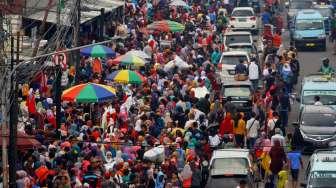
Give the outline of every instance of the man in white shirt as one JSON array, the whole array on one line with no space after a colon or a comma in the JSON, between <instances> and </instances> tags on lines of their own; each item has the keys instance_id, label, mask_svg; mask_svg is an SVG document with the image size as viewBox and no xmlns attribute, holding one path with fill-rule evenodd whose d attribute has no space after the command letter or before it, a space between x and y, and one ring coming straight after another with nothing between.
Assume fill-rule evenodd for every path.
<instances>
[{"instance_id":1,"label":"man in white shirt","mask_svg":"<svg viewBox=\"0 0 336 188\"><path fill-rule=\"evenodd\" d=\"M259 119L254 112L252 112L251 117L247 122L246 127L247 141L247 145L248 149L252 149L254 146L256 140L258 136L258 129L260 128L260 124L258 119Z\"/></svg>"},{"instance_id":2,"label":"man in white shirt","mask_svg":"<svg viewBox=\"0 0 336 188\"><path fill-rule=\"evenodd\" d=\"M255 62L253 58L249 64L248 68L249 72L248 70L249 81L250 80L252 84L252 88L253 92L257 91L258 87L259 75L259 69L258 64L257 66Z\"/></svg>"},{"instance_id":3,"label":"man in white shirt","mask_svg":"<svg viewBox=\"0 0 336 188\"><path fill-rule=\"evenodd\" d=\"M324 103L320 102L320 97L319 96L315 96L314 99L315 103L314 101L314 105L318 106L322 106L323 104Z\"/></svg>"},{"instance_id":4,"label":"man in white shirt","mask_svg":"<svg viewBox=\"0 0 336 188\"><path fill-rule=\"evenodd\" d=\"M281 131L280 128L275 128L275 136L274 134L271 138L271 145L274 146L275 141L279 141L281 146L285 146L285 140L284 136L281 135Z\"/></svg>"},{"instance_id":5,"label":"man in white shirt","mask_svg":"<svg viewBox=\"0 0 336 188\"><path fill-rule=\"evenodd\" d=\"M273 136L275 127L277 122L279 119L279 114L277 112L273 112L272 115L273 117L272 118L268 120L267 125L267 131L268 135L269 135Z\"/></svg>"}]
</instances>

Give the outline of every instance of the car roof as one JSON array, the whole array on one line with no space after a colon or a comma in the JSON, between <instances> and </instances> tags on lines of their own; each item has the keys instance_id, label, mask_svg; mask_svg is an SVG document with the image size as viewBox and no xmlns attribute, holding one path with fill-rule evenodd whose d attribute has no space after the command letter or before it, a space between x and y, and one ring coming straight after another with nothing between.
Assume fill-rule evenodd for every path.
<instances>
[{"instance_id":1,"label":"car roof","mask_svg":"<svg viewBox=\"0 0 336 188\"><path fill-rule=\"evenodd\" d=\"M317 4L313 6L314 10L315 8L318 9L330 9L334 7L332 5L328 5L324 4L325 5Z\"/></svg>"},{"instance_id":2,"label":"car roof","mask_svg":"<svg viewBox=\"0 0 336 188\"><path fill-rule=\"evenodd\" d=\"M250 83L252 82L248 80L244 81L237 81L231 78L230 80L230 78L226 79L226 77L223 81L222 85L225 86L249 86L253 85Z\"/></svg>"},{"instance_id":3,"label":"car roof","mask_svg":"<svg viewBox=\"0 0 336 188\"><path fill-rule=\"evenodd\" d=\"M319 12L319 11L312 9L304 9L299 11L298 10L296 17L297 20L301 20L314 19L323 19L323 17Z\"/></svg>"},{"instance_id":4,"label":"car roof","mask_svg":"<svg viewBox=\"0 0 336 188\"><path fill-rule=\"evenodd\" d=\"M252 43L248 43L244 42L245 43L233 43L229 44L229 47L234 46L251 46L252 48L253 44Z\"/></svg>"},{"instance_id":5,"label":"car roof","mask_svg":"<svg viewBox=\"0 0 336 188\"><path fill-rule=\"evenodd\" d=\"M302 89L303 91L312 90L336 90L336 82L335 78L328 79L328 78L320 74L312 74L314 75L305 76L303 79Z\"/></svg>"},{"instance_id":6,"label":"car roof","mask_svg":"<svg viewBox=\"0 0 336 188\"><path fill-rule=\"evenodd\" d=\"M251 35L252 36L251 32L245 31L228 31L230 32L226 32L224 35L224 36L229 35Z\"/></svg>"},{"instance_id":7,"label":"car roof","mask_svg":"<svg viewBox=\"0 0 336 188\"><path fill-rule=\"evenodd\" d=\"M222 56L227 56L240 55L244 55L249 56L247 52L243 51L226 51L228 52L224 52L223 51Z\"/></svg>"},{"instance_id":8,"label":"car roof","mask_svg":"<svg viewBox=\"0 0 336 188\"><path fill-rule=\"evenodd\" d=\"M335 110L333 108L329 106L319 105L305 105L303 110L304 113L310 113L327 114L336 114Z\"/></svg>"},{"instance_id":9,"label":"car roof","mask_svg":"<svg viewBox=\"0 0 336 188\"><path fill-rule=\"evenodd\" d=\"M220 158L249 158L249 150L247 149L219 149L214 151L212 157L213 159Z\"/></svg>"},{"instance_id":10,"label":"car roof","mask_svg":"<svg viewBox=\"0 0 336 188\"><path fill-rule=\"evenodd\" d=\"M311 171L336 171L336 150L330 149L318 149L312 154L311 159L312 163L313 163L311 167Z\"/></svg>"},{"instance_id":11,"label":"car roof","mask_svg":"<svg viewBox=\"0 0 336 188\"><path fill-rule=\"evenodd\" d=\"M248 7L236 7L232 10L234 11L239 10L250 10L254 12L253 9L254 8Z\"/></svg>"}]
</instances>

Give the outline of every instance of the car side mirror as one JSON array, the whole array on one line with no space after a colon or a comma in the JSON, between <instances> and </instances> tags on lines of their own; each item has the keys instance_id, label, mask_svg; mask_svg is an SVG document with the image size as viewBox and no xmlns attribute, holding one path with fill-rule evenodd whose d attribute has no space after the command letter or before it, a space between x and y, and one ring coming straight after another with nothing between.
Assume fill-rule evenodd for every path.
<instances>
[{"instance_id":1,"label":"car side mirror","mask_svg":"<svg viewBox=\"0 0 336 188\"><path fill-rule=\"evenodd\" d=\"M299 126L299 122L292 122L292 125L295 126Z\"/></svg>"},{"instance_id":2,"label":"car side mirror","mask_svg":"<svg viewBox=\"0 0 336 188\"><path fill-rule=\"evenodd\" d=\"M300 183L301 188L302 187L306 187L308 185L305 183Z\"/></svg>"}]
</instances>

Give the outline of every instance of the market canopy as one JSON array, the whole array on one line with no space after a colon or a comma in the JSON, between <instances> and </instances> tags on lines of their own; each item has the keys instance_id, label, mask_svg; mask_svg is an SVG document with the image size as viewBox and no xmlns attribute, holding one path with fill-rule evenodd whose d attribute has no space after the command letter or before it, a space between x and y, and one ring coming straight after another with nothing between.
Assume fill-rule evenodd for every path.
<instances>
[{"instance_id":1,"label":"market canopy","mask_svg":"<svg viewBox=\"0 0 336 188\"><path fill-rule=\"evenodd\" d=\"M114 98L116 93L115 89L109 86L100 84L92 83L86 83L84 84L80 84L72 87L64 91L62 95L62 100L74 102L85 103L98 102L102 102Z\"/></svg>"},{"instance_id":2,"label":"market canopy","mask_svg":"<svg viewBox=\"0 0 336 188\"><path fill-rule=\"evenodd\" d=\"M147 24L147 29L151 30L155 30L165 32L180 32L184 31L185 27L184 25L174 21L166 20L162 20L164 21L156 21L148 25Z\"/></svg>"},{"instance_id":3,"label":"market canopy","mask_svg":"<svg viewBox=\"0 0 336 188\"><path fill-rule=\"evenodd\" d=\"M127 83L134 84L141 84L145 79L142 75L135 71L127 70L117 70L119 71L115 71L108 75L106 79L109 80L121 83L129 84Z\"/></svg>"},{"instance_id":4,"label":"market canopy","mask_svg":"<svg viewBox=\"0 0 336 188\"><path fill-rule=\"evenodd\" d=\"M146 62L145 61L145 60L135 55L130 53L126 53L125 55L118 56L118 57L112 60L112 64L119 64L129 66L135 66L139 67L140 66L144 66Z\"/></svg>"},{"instance_id":5,"label":"market canopy","mask_svg":"<svg viewBox=\"0 0 336 188\"><path fill-rule=\"evenodd\" d=\"M16 147L21 150L36 148L41 146L41 143L38 141L32 136L30 136L23 132L17 131L17 134ZM6 137L7 142L7 146L9 142L9 133L8 129L6 134L2 134L2 132L0 129L0 133L2 137ZM2 139L0 139L0 144L2 147Z\"/></svg>"},{"instance_id":6,"label":"market canopy","mask_svg":"<svg viewBox=\"0 0 336 188\"><path fill-rule=\"evenodd\" d=\"M139 50L132 50L126 53L127 54L131 54L141 58L145 60L149 60L152 58L150 56L143 51Z\"/></svg>"},{"instance_id":7,"label":"market canopy","mask_svg":"<svg viewBox=\"0 0 336 188\"><path fill-rule=\"evenodd\" d=\"M97 57L103 58L108 57L115 57L116 55L116 53L110 48L106 46L102 45L95 45L90 47L82 48L80 51L80 53L82 56Z\"/></svg>"}]
</instances>

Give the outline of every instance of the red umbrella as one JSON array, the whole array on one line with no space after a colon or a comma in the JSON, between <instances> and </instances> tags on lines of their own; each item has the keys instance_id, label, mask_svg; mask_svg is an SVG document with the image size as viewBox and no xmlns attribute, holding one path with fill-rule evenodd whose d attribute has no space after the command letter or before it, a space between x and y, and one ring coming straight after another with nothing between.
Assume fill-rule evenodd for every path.
<instances>
[{"instance_id":1,"label":"red umbrella","mask_svg":"<svg viewBox=\"0 0 336 188\"><path fill-rule=\"evenodd\" d=\"M40 147L41 145L42 144L38 141L32 136L30 136L22 132L19 132L18 130L17 135L16 147L20 150L30 149L34 147ZM8 140L9 135L9 131L7 131L7 133L3 135L1 129L0 132L1 137L5 137L6 137L7 141L7 146L9 143L9 138ZM0 140L0 144L2 147L2 138Z\"/></svg>"}]
</instances>

